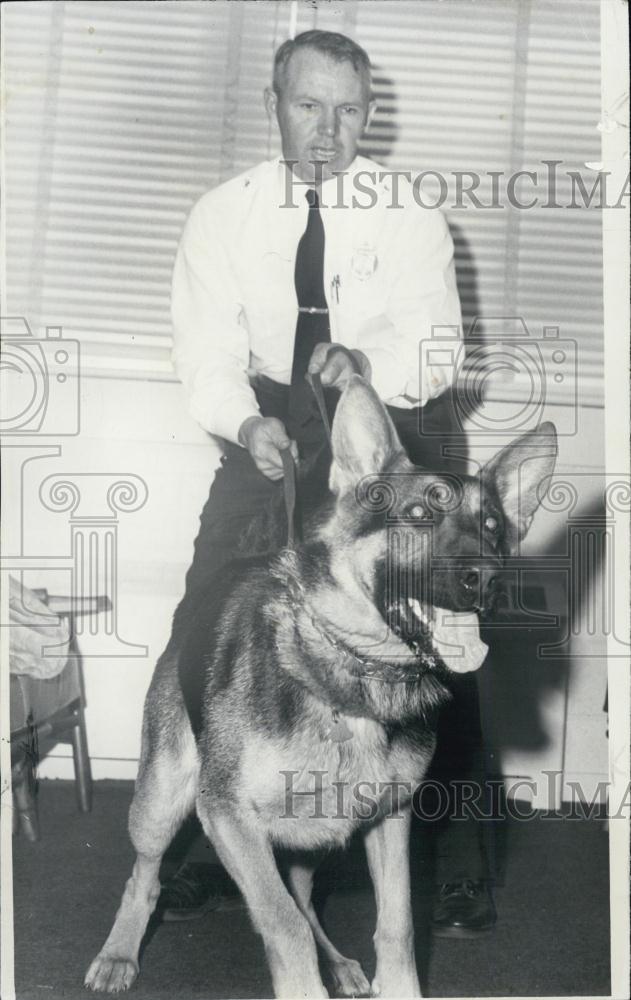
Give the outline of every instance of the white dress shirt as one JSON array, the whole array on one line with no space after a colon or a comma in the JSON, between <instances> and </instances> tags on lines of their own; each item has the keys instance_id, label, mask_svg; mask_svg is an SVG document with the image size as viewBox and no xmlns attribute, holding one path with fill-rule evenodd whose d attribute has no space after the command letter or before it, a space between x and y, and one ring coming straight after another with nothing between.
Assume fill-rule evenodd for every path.
<instances>
[{"instance_id":1,"label":"white dress shirt","mask_svg":"<svg viewBox=\"0 0 631 1000\"><path fill-rule=\"evenodd\" d=\"M208 192L194 205L185 227L175 262L172 293L174 336L173 363L186 389L192 414L205 430L235 442L243 420L259 412L248 375L257 372L285 385L290 383L298 305L293 279L297 246L308 222L305 189L280 159L267 161ZM324 284L329 310L331 341L363 351L371 363L373 386L384 401L402 408L422 404L448 387L451 367L428 363L432 327L449 326L459 334L461 321L453 261L453 243L441 211L424 208L415 203L410 183L398 177L398 207L393 207L392 179L376 180L383 168L369 159L357 157L343 179L343 198L336 177L325 182L321 189L321 211L325 232ZM375 174L375 181L361 175L362 170ZM357 181L375 194L362 193Z\"/></svg>"}]
</instances>

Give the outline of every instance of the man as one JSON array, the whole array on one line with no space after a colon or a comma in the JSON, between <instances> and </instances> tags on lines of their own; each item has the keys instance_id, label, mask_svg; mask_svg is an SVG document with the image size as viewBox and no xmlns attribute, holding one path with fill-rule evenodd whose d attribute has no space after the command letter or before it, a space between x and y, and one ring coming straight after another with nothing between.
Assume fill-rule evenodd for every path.
<instances>
[{"instance_id":1,"label":"man","mask_svg":"<svg viewBox=\"0 0 631 1000\"><path fill-rule=\"evenodd\" d=\"M438 436L419 436L419 407L424 405L424 426L450 428L446 373L421 362L420 347L436 325L461 325L451 238L440 212L423 209L415 202L411 185L402 178L387 177L377 164L357 155L358 144L374 114L368 56L356 43L337 33L309 31L282 45L275 57L273 86L264 92L267 114L278 121L282 142L283 159L263 163L204 195L192 210L178 252L173 278L174 363L187 391L191 413L206 430L224 440L224 454L202 516L183 604L238 551L240 538L252 518L272 495L282 474L282 449L304 456L320 446L324 434L305 375L318 372L325 387L340 390L357 365L386 403L411 458L419 464L445 467ZM453 888L441 898L447 930L465 922L472 928L493 923L492 905L480 882L486 876L475 829L471 864L443 882ZM160 903L166 919L184 919L203 910L204 890L188 865L164 889ZM479 731L477 702L461 715L461 730Z\"/></svg>"}]
</instances>

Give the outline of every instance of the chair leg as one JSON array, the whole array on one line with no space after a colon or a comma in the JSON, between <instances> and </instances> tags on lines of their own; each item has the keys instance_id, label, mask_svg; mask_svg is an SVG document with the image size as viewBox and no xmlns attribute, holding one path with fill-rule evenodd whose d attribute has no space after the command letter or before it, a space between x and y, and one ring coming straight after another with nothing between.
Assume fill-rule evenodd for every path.
<instances>
[{"instance_id":1,"label":"chair leg","mask_svg":"<svg viewBox=\"0 0 631 1000\"><path fill-rule=\"evenodd\" d=\"M19 822L19 826L28 840L34 843L40 839L40 832L34 786L30 767L26 761L22 761L13 768L12 776L14 803Z\"/></svg>"},{"instance_id":2,"label":"chair leg","mask_svg":"<svg viewBox=\"0 0 631 1000\"><path fill-rule=\"evenodd\" d=\"M92 807L92 779L90 761L88 751L84 715L81 707L77 712L77 723L71 730L75 775L75 783L78 807L81 812L90 812Z\"/></svg>"}]
</instances>

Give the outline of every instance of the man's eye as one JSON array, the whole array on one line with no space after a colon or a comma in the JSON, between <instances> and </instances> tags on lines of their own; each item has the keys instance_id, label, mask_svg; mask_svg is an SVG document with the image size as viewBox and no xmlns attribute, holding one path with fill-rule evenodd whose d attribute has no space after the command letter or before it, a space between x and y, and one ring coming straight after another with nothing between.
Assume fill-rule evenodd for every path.
<instances>
[{"instance_id":1,"label":"man's eye","mask_svg":"<svg viewBox=\"0 0 631 1000\"><path fill-rule=\"evenodd\" d=\"M358 114L358 108L354 106L343 106L341 110L346 115L352 116Z\"/></svg>"},{"instance_id":2,"label":"man's eye","mask_svg":"<svg viewBox=\"0 0 631 1000\"><path fill-rule=\"evenodd\" d=\"M313 111L318 106L314 103L310 102L301 102L300 107L304 110L309 111Z\"/></svg>"}]
</instances>

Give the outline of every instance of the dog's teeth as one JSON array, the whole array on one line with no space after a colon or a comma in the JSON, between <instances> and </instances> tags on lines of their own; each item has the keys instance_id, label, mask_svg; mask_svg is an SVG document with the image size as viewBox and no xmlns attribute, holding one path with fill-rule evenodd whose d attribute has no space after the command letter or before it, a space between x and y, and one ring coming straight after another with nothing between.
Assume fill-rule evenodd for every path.
<instances>
[{"instance_id":1,"label":"dog's teeth","mask_svg":"<svg viewBox=\"0 0 631 1000\"><path fill-rule=\"evenodd\" d=\"M428 614L424 606L416 599L412 598L408 598L408 603L414 614L429 630L433 630L433 623L432 619Z\"/></svg>"},{"instance_id":2,"label":"dog's teeth","mask_svg":"<svg viewBox=\"0 0 631 1000\"><path fill-rule=\"evenodd\" d=\"M408 604L412 611L414 615L424 621L424 616L422 608L418 600L410 597L408 600Z\"/></svg>"}]
</instances>

